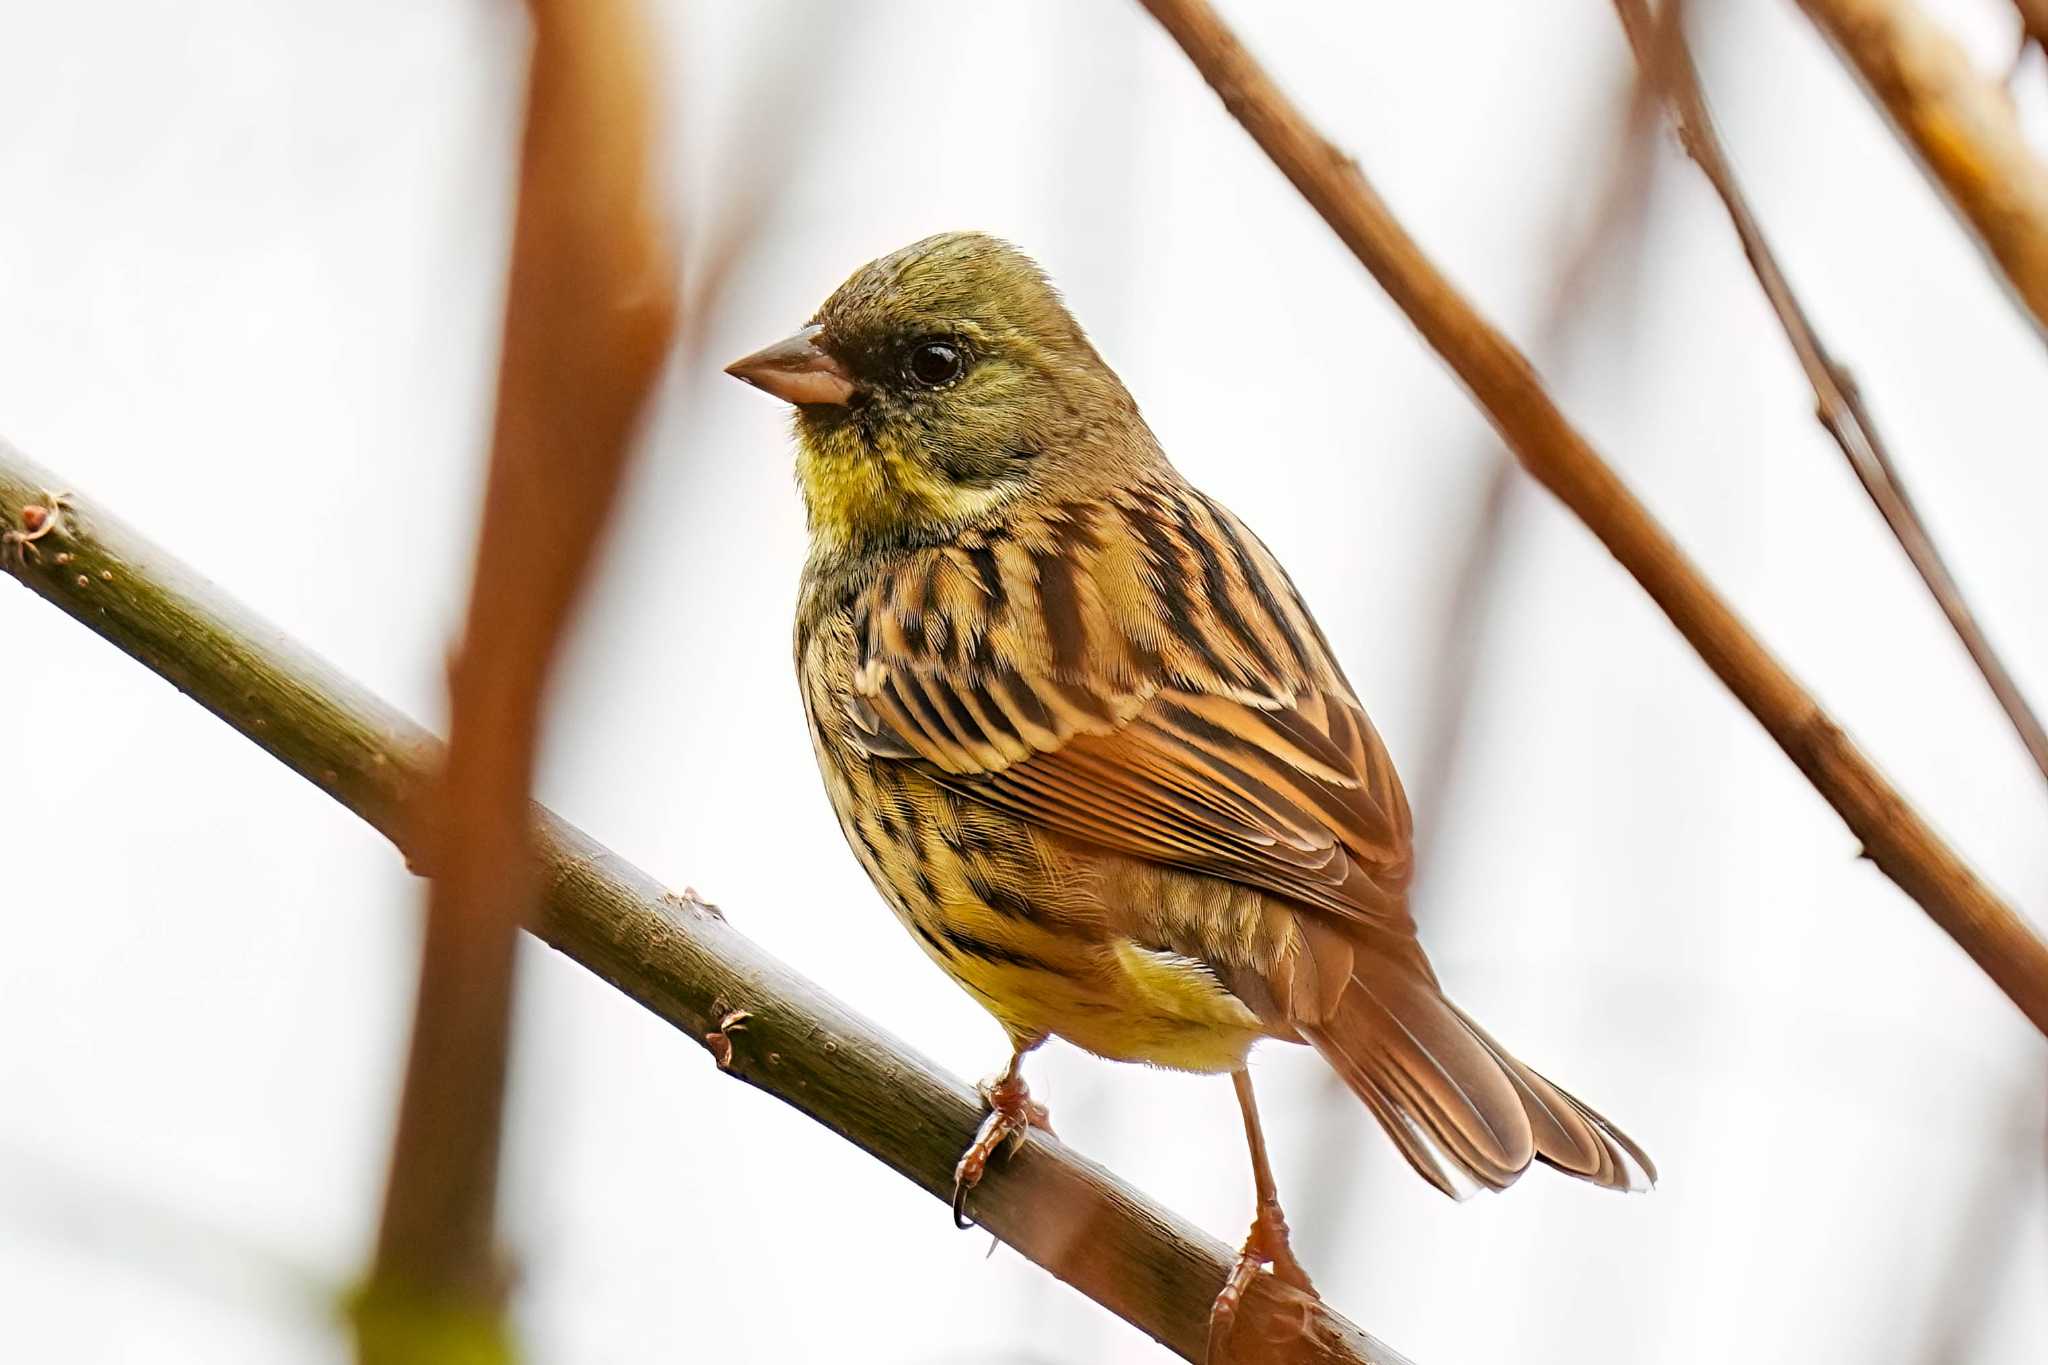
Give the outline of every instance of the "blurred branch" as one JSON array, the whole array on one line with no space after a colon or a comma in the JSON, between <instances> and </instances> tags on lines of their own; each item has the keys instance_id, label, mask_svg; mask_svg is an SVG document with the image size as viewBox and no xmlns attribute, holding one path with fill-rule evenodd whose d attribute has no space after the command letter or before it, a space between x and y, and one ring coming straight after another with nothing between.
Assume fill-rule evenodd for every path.
<instances>
[{"instance_id":1,"label":"blurred branch","mask_svg":"<svg viewBox=\"0 0 2048 1365\"><path fill-rule=\"evenodd\" d=\"M1521 523L1516 513L1528 495L1511 455L1488 428L1477 455L1489 468L1449 569L1447 599L1423 677L1432 705L1412 760L1403 761L1413 805L1416 846L1412 912L1435 933L1446 927L1448 906L1435 894L1445 859L1445 818L1478 683L1483 639ZM1649 198L1656 109L1654 98L1631 64L1626 70L1626 103L1598 196L1589 215L1568 211L1557 232L1555 282L1534 333L1533 350L1547 360L1567 358L1601 276L1620 258L1634 271ZM1356 1244L1340 1231L1350 1224L1346 1214L1360 1203L1359 1190L1374 1168L1358 1161L1353 1127L1358 1101L1340 1077L1327 1069L1317 1092L1320 1122L1309 1125L1311 1183L1327 1216L1295 1234L1309 1262L1330 1270ZM1568 208L1580 209L1584 194L1573 186Z\"/></svg>"},{"instance_id":2,"label":"blurred branch","mask_svg":"<svg viewBox=\"0 0 2048 1365\"><path fill-rule=\"evenodd\" d=\"M975 1134L983 1107L977 1095L765 953L704 904L673 894L544 809L532 808L542 904L531 926L537 935L707 1047L728 1071L815 1119L941 1200L951 1198L953 1162ZM157 673L416 856L424 855L422 820L442 751L433 738L88 501L70 498L63 513L38 519L42 538L6 558L6 569L26 586ZM1209 1308L1235 1259L1233 1251L1042 1134L1033 1133L1013 1155L992 1167L976 1195L977 1224L1189 1360L1202 1359ZM1254 1283L1238 1323L1239 1340L1285 1342L1288 1365L1397 1365L1403 1358L1320 1304L1262 1274ZM50 508L57 479L0 441L0 524L21 526L28 505ZM719 1144L744 1135L713 1134L693 1159L716 1164Z\"/></svg>"},{"instance_id":3,"label":"blurred branch","mask_svg":"<svg viewBox=\"0 0 2048 1365\"><path fill-rule=\"evenodd\" d=\"M539 899L528 806L547 680L623 474L638 419L676 327L667 233L649 177L650 103L644 41L630 0L545 1L531 4L534 36L493 444L469 614L450 677L451 739L425 815L431 832L422 861L432 874L416 1015L375 1264L355 1312L359 1358L367 1362L444 1361L451 1345L477 1360L507 1357L494 1240L494 1212L517 934Z\"/></svg>"},{"instance_id":4,"label":"blurred branch","mask_svg":"<svg viewBox=\"0 0 2048 1365\"><path fill-rule=\"evenodd\" d=\"M336 1285L296 1250L266 1243L214 1211L177 1202L188 1190L172 1194L133 1179L130 1173L97 1169L69 1153L56 1155L0 1138L0 1220L15 1237L92 1256L163 1287L205 1298L245 1320L264 1317L284 1326L331 1328ZM20 1327L11 1327L13 1338L20 1341Z\"/></svg>"},{"instance_id":5,"label":"blurred branch","mask_svg":"<svg viewBox=\"0 0 2048 1365\"><path fill-rule=\"evenodd\" d=\"M1597 535L1858 836L1866 854L1975 960L2039 1029L2048 1034L2048 945L1942 841L1749 630L1550 398L1524 356L1471 306L1415 244L1365 180L1357 164L1320 136L1203 0L1143 0L1236 117L1466 384L1523 464Z\"/></svg>"},{"instance_id":6,"label":"blurred branch","mask_svg":"<svg viewBox=\"0 0 2048 1365\"><path fill-rule=\"evenodd\" d=\"M1968 226L2044 339L2048 339L2048 169L2027 144L2011 101L1999 83L1978 73L1959 44L1907 0L1799 0L1800 7L1831 41Z\"/></svg>"},{"instance_id":7,"label":"blurred branch","mask_svg":"<svg viewBox=\"0 0 2048 1365\"><path fill-rule=\"evenodd\" d=\"M709 180L718 186L715 215L700 236L693 234L685 255L685 284L678 352L686 357L698 354L740 268L771 218L805 148L816 137L817 123L810 117L819 106L819 92L848 50L844 38L854 11L846 5L829 5L808 13L793 36L771 22L772 52L748 63L749 81L736 102L744 117L728 151L731 165Z\"/></svg>"},{"instance_id":8,"label":"blurred branch","mask_svg":"<svg viewBox=\"0 0 2048 1365\"><path fill-rule=\"evenodd\" d=\"M1990 1138L1960 1213L1954 1218L1950 1248L1932 1291L1923 1296L1929 1313L1923 1343L1908 1357L1924 1365L1970 1365L1987 1357L1987 1331L1995 1322L1999 1292L2011 1274L2012 1263L2026 1254L2026 1244L2041 1214L2040 1177L2044 1153L2043 1110L2044 1089L2037 1075L2013 1084L2002 1121L1994 1125L1971 1125L1960 1131L1972 1139ZM1871 1354L1895 1351L1902 1343L1897 1322L1873 1324L1884 1343Z\"/></svg>"},{"instance_id":9,"label":"blurred branch","mask_svg":"<svg viewBox=\"0 0 2048 1365\"><path fill-rule=\"evenodd\" d=\"M1444 823L1439 817L1446 805L1477 677L1478 638L1501 579L1500 569L1513 500L1520 488L1512 456L1493 433L1485 433L1484 451L1491 467L1461 554L1452 570L1450 599L1432 653L1428 694L1436 699L1432 720L1410 769L1417 844L1417 883L1422 886ZM1601 190L1583 227L1567 223L1559 233L1557 278L1534 334L1532 349L1539 357L1563 359L1601 274L1619 254L1635 258L1634 244L1642 233L1653 166L1655 102L1646 81L1633 74L1627 80L1626 106ZM1575 207L1583 197L1574 189L1571 200Z\"/></svg>"},{"instance_id":10,"label":"blurred branch","mask_svg":"<svg viewBox=\"0 0 2048 1365\"><path fill-rule=\"evenodd\" d=\"M1653 18L1648 0L1615 0L1639 64L1661 90L1686 149L1722 201L1752 269L1817 397L1816 418L1832 437L1970 655L2044 779L2048 779L2048 735L2004 663L1986 637L1903 484L1852 377L1829 353L1785 276L1739 184L1712 117L1684 31L1684 0L1667 0L1660 15Z\"/></svg>"},{"instance_id":11,"label":"blurred branch","mask_svg":"<svg viewBox=\"0 0 2048 1365\"><path fill-rule=\"evenodd\" d=\"M2013 0L2020 17L2025 37L2035 43L2048 47L2048 0Z\"/></svg>"}]
</instances>

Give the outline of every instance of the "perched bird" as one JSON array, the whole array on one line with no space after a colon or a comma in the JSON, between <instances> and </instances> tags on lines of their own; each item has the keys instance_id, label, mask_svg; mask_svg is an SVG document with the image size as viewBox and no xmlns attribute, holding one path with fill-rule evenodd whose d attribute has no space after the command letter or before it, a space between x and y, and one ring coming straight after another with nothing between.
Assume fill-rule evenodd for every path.
<instances>
[{"instance_id":1,"label":"perched bird","mask_svg":"<svg viewBox=\"0 0 2048 1365\"><path fill-rule=\"evenodd\" d=\"M1448 1194L1509 1186L1535 1159L1609 1189L1647 1187L1655 1173L1645 1153L1603 1118L1520 1062L1442 994L1405 903L1411 865L1411 815L1389 755L1285 571L1244 524L1174 470L1127 392L1032 260L984 234L930 237L859 269L795 336L734 363L727 372L795 405L796 465L811 534L795 628L796 665L816 756L844 834L881 893L927 954L1002 1023L1014 1049L1006 1070L982 1087L991 1112L957 1171L954 1215L1000 1144L1045 1118L1021 1079L1023 1055L1053 1034L1106 1058L1232 1076L1251 1142L1257 1212L1244 1251L1211 1319L1212 1354L1259 1267L1313 1292L1287 1241L1245 1065L1260 1038L1310 1044L1343 1077L1420 1176Z\"/></svg>"}]
</instances>

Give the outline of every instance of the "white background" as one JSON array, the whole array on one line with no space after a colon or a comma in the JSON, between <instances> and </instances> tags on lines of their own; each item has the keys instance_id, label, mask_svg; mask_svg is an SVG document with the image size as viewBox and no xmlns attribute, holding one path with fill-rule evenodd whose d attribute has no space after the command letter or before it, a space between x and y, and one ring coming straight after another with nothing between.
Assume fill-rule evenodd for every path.
<instances>
[{"instance_id":1,"label":"white background","mask_svg":"<svg viewBox=\"0 0 2048 1365\"><path fill-rule=\"evenodd\" d=\"M1526 483L1516 489L1449 788L1415 794L1432 821L1417 913L1453 993L1517 1051L1623 1123L1663 1167L1655 1194L1619 1199L1539 1171L1507 1194L1454 1206L1423 1186L1308 1052L1270 1044L1255 1061L1292 1223L1328 1298L1418 1361L2038 1361L2048 1356L2042 1043L1969 962L1866 862L1836 818L1586 532ZM671 374L570 668L542 781L549 803L660 878L697 887L768 948L965 1077L1001 1062L1000 1032L902 936L843 847L814 775L787 656L802 527L779 405L716 375L716 364L790 331L859 263L933 230L974 226L1012 238L1046 262L1184 470L1254 524L1293 570L1411 778L1444 715L1435 646L1493 448L1464 394L1134 5L656 4L677 205L700 239L753 161L787 164L704 358ZM0 431L368 685L437 724L441 658L465 588L497 326L523 34L499 3L6 0L0 27ZM421 890L378 837L147 673L23 592L0 586L0 1352L23 1362L343 1361L333 1308L372 1239L409 1006ZM524 1272L517 1313L539 1362L1154 1362L1162 1350L983 1236L955 1234L942 1207L779 1103L718 1076L702 1052L561 957L526 952L504 1220ZM1661 137L1645 239L1578 302L1577 347L1539 357L1569 410L1759 631L1985 875L2024 906L2048 904L2045 789L1833 447L1704 183ZM2043 347L1826 48L1789 3L1698 4L1705 67L1743 174L1819 324L1856 373L1975 605L2034 697L2048 703ZM1606 3L1230 5L1249 40L1487 313L1528 339L1608 172L1628 60ZM1065 1139L1233 1242L1251 1204L1236 1112L1223 1082L1108 1065L1054 1044L1031 1067ZM1993 0L1935 5L1987 71L2010 60L2013 13ZM2021 105L2040 134L2048 69L2023 68Z\"/></svg>"}]
</instances>

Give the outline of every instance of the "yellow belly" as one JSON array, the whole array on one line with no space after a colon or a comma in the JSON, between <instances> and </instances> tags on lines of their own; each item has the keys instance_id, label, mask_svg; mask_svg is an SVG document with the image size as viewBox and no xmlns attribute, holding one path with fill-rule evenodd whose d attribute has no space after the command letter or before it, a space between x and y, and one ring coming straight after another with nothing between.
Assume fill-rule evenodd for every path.
<instances>
[{"instance_id":1,"label":"yellow belly","mask_svg":"<svg viewBox=\"0 0 2048 1365\"><path fill-rule=\"evenodd\" d=\"M1203 1072L1234 1071L1263 1029L1257 1017L1198 960L1146 947L1115 927L1130 921L1125 902L1151 904L1158 899L1141 888L1106 883L1093 856L1050 840L1044 833L989 805L963 800L907 765L874 762L848 741L828 695L805 694L826 786L850 846L920 948L997 1018L1018 1042L1051 1033L1103 1057ZM832 666L815 661L803 672L808 681L832 674ZM820 638L813 645L845 652L849 641Z\"/></svg>"},{"instance_id":2,"label":"yellow belly","mask_svg":"<svg viewBox=\"0 0 2048 1365\"><path fill-rule=\"evenodd\" d=\"M930 918L890 897L925 953L990 1011L1018 1041L1050 1033L1105 1058L1200 1072L1227 1072L1241 1067L1250 1045L1266 1032L1255 1015L1220 985L1204 964L1175 954L1151 950L1123 937L1092 941L1062 935L1056 926L1021 923L980 902L947 899Z\"/></svg>"},{"instance_id":3,"label":"yellow belly","mask_svg":"<svg viewBox=\"0 0 2048 1365\"><path fill-rule=\"evenodd\" d=\"M1109 929L1096 888L1079 868L1051 866L1046 850L1026 842L1030 834L1000 814L964 808L934 786L915 782L911 818L887 818L851 790L841 816L855 851L898 917L927 956L987 1008L1017 1041L1052 1033L1102 1057L1202 1072L1234 1071L1263 1029L1257 1017L1196 960L1148 948Z\"/></svg>"}]
</instances>

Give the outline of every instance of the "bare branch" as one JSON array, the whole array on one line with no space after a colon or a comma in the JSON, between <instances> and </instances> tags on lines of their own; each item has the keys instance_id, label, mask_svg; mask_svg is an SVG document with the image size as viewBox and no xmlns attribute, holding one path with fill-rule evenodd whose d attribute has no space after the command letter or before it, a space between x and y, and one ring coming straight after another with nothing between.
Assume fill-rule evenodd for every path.
<instances>
[{"instance_id":1,"label":"bare branch","mask_svg":"<svg viewBox=\"0 0 2048 1365\"><path fill-rule=\"evenodd\" d=\"M375 1266L356 1313L359 1358L369 1363L439 1360L427 1344L469 1334L503 1354L493 1223L516 936L539 899L528 806L546 682L626 464L635 426L676 327L667 230L649 180L650 78L631 0L532 4L535 31L493 445L472 596L458 656L451 670L451 740L434 795L425 864L432 874L418 1002Z\"/></svg>"},{"instance_id":2,"label":"bare branch","mask_svg":"<svg viewBox=\"0 0 2048 1365\"><path fill-rule=\"evenodd\" d=\"M675 895L553 815L534 807L542 905L532 932L725 1059L728 1071L813 1118L943 1201L951 1199L953 1164L979 1127L983 1106L974 1092L774 959L698 901ZM432 737L86 499L72 499L62 522L29 556L9 556L4 567L26 586L145 665L418 857L423 853L423 816L442 750ZM1210 1305L1236 1259L1233 1251L1045 1135L1034 1132L1014 1155L993 1165L976 1193L976 1224L1189 1360L1202 1359ZM1236 1339L1279 1342L1281 1365L1401 1365L1403 1358L1330 1310L1261 1275L1246 1298ZM0 440L0 524L20 526L25 505L43 505L56 480ZM950 1226L935 1207L934 1229Z\"/></svg>"},{"instance_id":3,"label":"bare branch","mask_svg":"<svg viewBox=\"0 0 2048 1365\"><path fill-rule=\"evenodd\" d=\"M1524 356L1454 288L1396 221L1353 162L1318 133L1203 0L1144 0L1224 103L1466 384L1524 466L1596 534L1861 840L1865 853L1977 962L2039 1029L2048 1034L2048 947L1909 806L1816 702L1753 635L1633 494L1556 406Z\"/></svg>"},{"instance_id":4,"label":"bare branch","mask_svg":"<svg viewBox=\"0 0 2048 1365\"><path fill-rule=\"evenodd\" d=\"M2000 83L1977 72L1962 47L1907 0L1798 0L1801 7L1851 67L1967 227L2044 339L2048 341L2048 169L2027 144L2012 104Z\"/></svg>"},{"instance_id":5,"label":"bare branch","mask_svg":"<svg viewBox=\"0 0 2048 1365\"><path fill-rule=\"evenodd\" d=\"M1826 348L1790 285L1738 183L1710 111L1684 31L1682 0L1669 0L1655 19L1646 0L1615 0L1637 60L1661 89L1687 151L1722 201L1751 266L1817 397L1816 418L1832 437L1950 623L2043 776L2048 781L2048 735L2004 663L1986 637L1905 488L1854 381Z\"/></svg>"},{"instance_id":6,"label":"bare branch","mask_svg":"<svg viewBox=\"0 0 2048 1365\"><path fill-rule=\"evenodd\" d=\"M2048 0L2013 0L2022 22L2025 38L2037 44L2048 45Z\"/></svg>"}]
</instances>

